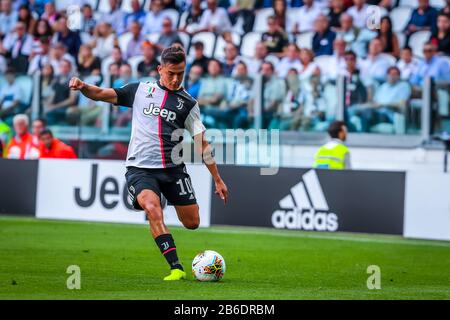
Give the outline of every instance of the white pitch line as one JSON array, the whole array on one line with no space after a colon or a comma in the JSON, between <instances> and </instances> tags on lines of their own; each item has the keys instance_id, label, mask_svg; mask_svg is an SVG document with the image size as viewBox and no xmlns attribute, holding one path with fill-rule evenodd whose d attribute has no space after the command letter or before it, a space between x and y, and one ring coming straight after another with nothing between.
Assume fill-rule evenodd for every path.
<instances>
[{"instance_id":1,"label":"white pitch line","mask_svg":"<svg viewBox=\"0 0 450 320\"><path fill-rule=\"evenodd\" d=\"M427 241L427 242L410 239L381 239L358 237L353 237L341 235L337 236L316 234L288 233L290 234L284 233L268 232L252 230L234 230L208 229L206 228L201 230L205 232L223 234L245 234L266 235L284 237L305 238L309 238L327 240L334 240L349 241L369 243L397 244L402 245L427 246L450 247L450 243L448 244L439 242Z\"/></svg>"}]
</instances>

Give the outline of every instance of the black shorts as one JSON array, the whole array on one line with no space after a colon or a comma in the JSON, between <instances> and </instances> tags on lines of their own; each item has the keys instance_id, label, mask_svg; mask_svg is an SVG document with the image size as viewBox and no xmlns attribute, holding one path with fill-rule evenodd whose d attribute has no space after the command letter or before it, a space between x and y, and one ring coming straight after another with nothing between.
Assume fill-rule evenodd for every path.
<instances>
[{"instance_id":1,"label":"black shorts","mask_svg":"<svg viewBox=\"0 0 450 320\"><path fill-rule=\"evenodd\" d=\"M187 172L185 165L175 167L150 169L134 167L127 167L127 171L125 175L129 192L134 208L138 210L143 210L137 201L137 197L141 191L146 189L154 191L161 199L161 193L171 205L186 205L197 204L196 199L189 174Z\"/></svg>"}]
</instances>

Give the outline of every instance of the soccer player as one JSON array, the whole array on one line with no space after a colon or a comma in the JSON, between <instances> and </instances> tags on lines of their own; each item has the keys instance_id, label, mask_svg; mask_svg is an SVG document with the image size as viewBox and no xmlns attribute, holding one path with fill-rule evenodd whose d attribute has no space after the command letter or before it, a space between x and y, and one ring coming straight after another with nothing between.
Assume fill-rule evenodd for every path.
<instances>
[{"instance_id":1,"label":"soccer player","mask_svg":"<svg viewBox=\"0 0 450 320\"><path fill-rule=\"evenodd\" d=\"M117 105L133 108L132 129L126 163L126 177L128 188L134 207L138 210L144 210L148 218L152 235L161 252L171 267L171 273L163 280L179 280L187 277L178 258L173 237L164 222L161 204L161 193L176 209L177 215L184 226L189 229L196 229L199 225L199 209L189 175L184 164L172 157L172 151L179 141L172 141L172 133L179 129L187 129L193 137L199 147L197 151L202 153L205 163L215 182L215 193L226 203L228 196L228 189L220 176L215 162L212 157L211 147L204 137L205 128L200 119L199 104L181 87L186 65L186 55L182 48L175 46L163 50L158 70L161 80L154 82L129 83L118 89L102 88L88 84L75 77L71 79L69 85L71 89L77 90L90 99L103 101Z\"/></svg>"}]
</instances>

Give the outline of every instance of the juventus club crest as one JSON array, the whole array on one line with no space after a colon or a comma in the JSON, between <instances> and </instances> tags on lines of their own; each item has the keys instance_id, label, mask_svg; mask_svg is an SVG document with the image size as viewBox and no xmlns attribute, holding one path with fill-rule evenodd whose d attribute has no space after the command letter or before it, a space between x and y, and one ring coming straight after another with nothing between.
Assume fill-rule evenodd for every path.
<instances>
[{"instance_id":1,"label":"juventus club crest","mask_svg":"<svg viewBox=\"0 0 450 320\"><path fill-rule=\"evenodd\" d=\"M178 101L178 105L175 107L179 110L181 110L183 108L184 104L184 100L178 97L177 99Z\"/></svg>"}]
</instances>

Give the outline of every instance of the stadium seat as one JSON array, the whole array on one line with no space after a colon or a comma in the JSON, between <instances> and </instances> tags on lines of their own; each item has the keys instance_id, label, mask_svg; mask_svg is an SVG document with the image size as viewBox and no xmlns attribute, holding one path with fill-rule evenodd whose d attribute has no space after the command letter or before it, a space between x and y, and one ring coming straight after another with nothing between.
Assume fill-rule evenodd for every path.
<instances>
[{"instance_id":1,"label":"stadium seat","mask_svg":"<svg viewBox=\"0 0 450 320\"><path fill-rule=\"evenodd\" d=\"M97 10L95 10L101 13L106 13L110 11L110 7L109 0L99 0Z\"/></svg>"},{"instance_id":2,"label":"stadium seat","mask_svg":"<svg viewBox=\"0 0 450 320\"><path fill-rule=\"evenodd\" d=\"M414 55L415 56L422 58L423 54L422 49L424 44L428 41L431 34L431 32L429 31L419 31L412 34L409 40L409 47L411 47Z\"/></svg>"},{"instance_id":3,"label":"stadium seat","mask_svg":"<svg viewBox=\"0 0 450 320\"><path fill-rule=\"evenodd\" d=\"M178 32L178 34L182 41L184 47L186 52L189 48L190 42L190 35L184 32Z\"/></svg>"},{"instance_id":4,"label":"stadium seat","mask_svg":"<svg viewBox=\"0 0 450 320\"><path fill-rule=\"evenodd\" d=\"M306 32L302 33L297 36L296 43L300 48L305 48L312 49L312 41L314 34L314 32Z\"/></svg>"},{"instance_id":5,"label":"stadium seat","mask_svg":"<svg viewBox=\"0 0 450 320\"><path fill-rule=\"evenodd\" d=\"M288 32L292 32L294 25L292 22L296 20L296 18L298 15L300 8L289 8L289 10L287 10L286 21L286 31Z\"/></svg>"},{"instance_id":6,"label":"stadium seat","mask_svg":"<svg viewBox=\"0 0 450 320\"><path fill-rule=\"evenodd\" d=\"M241 55L249 57L253 57L254 56L255 48L256 44L261 41L261 33L255 32L250 32L246 34L245 34L242 40L241 47Z\"/></svg>"},{"instance_id":7,"label":"stadium seat","mask_svg":"<svg viewBox=\"0 0 450 320\"><path fill-rule=\"evenodd\" d=\"M273 9L271 8L265 8L256 12L254 25L253 27L253 31L256 32L263 32L267 31L267 18L272 15L273 15Z\"/></svg>"},{"instance_id":8,"label":"stadium seat","mask_svg":"<svg viewBox=\"0 0 450 320\"><path fill-rule=\"evenodd\" d=\"M164 13L169 16L172 21L173 27L175 30L178 26L179 18L179 12L177 10L173 9L168 9L164 10Z\"/></svg>"},{"instance_id":9,"label":"stadium seat","mask_svg":"<svg viewBox=\"0 0 450 320\"><path fill-rule=\"evenodd\" d=\"M76 5L78 1L68 0L57 0L55 3L55 7L57 11L59 11L66 10L69 6L74 5Z\"/></svg>"},{"instance_id":10,"label":"stadium seat","mask_svg":"<svg viewBox=\"0 0 450 320\"><path fill-rule=\"evenodd\" d=\"M111 56L108 56L108 57L102 60L101 65L101 71L103 75L109 74L109 69L108 71L109 66L112 62L113 61Z\"/></svg>"},{"instance_id":11,"label":"stadium seat","mask_svg":"<svg viewBox=\"0 0 450 320\"><path fill-rule=\"evenodd\" d=\"M430 6L431 6L437 9L441 9L441 8L445 7L446 2L444 1L446 0L430 0Z\"/></svg>"},{"instance_id":12,"label":"stadium seat","mask_svg":"<svg viewBox=\"0 0 450 320\"><path fill-rule=\"evenodd\" d=\"M413 9L410 7L404 6L406 7L399 7L395 8L391 11L390 16L392 23L393 31L396 32L400 32L404 30L411 16Z\"/></svg>"},{"instance_id":13,"label":"stadium seat","mask_svg":"<svg viewBox=\"0 0 450 320\"><path fill-rule=\"evenodd\" d=\"M399 7L408 6L406 7L417 8L418 6L418 0L400 0L399 3Z\"/></svg>"},{"instance_id":14,"label":"stadium seat","mask_svg":"<svg viewBox=\"0 0 450 320\"><path fill-rule=\"evenodd\" d=\"M121 10L128 13L132 12L131 4L131 0L124 0L122 1ZM139 2L141 6L141 8L145 1L146 0L139 0Z\"/></svg>"},{"instance_id":15,"label":"stadium seat","mask_svg":"<svg viewBox=\"0 0 450 320\"><path fill-rule=\"evenodd\" d=\"M404 48L406 43L406 37L404 33L402 32L398 32L394 33L396 34L399 44L400 49L401 48Z\"/></svg>"},{"instance_id":16,"label":"stadium seat","mask_svg":"<svg viewBox=\"0 0 450 320\"><path fill-rule=\"evenodd\" d=\"M222 36L218 36L214 52L214 57L217 59L222 59L224 56L224 49L226 45L226 41L224 40ZM241 38L239 34L235 33L231 33L233 45L234 44L238 46L239 46Z\"/></svg>"},{"instance_id":17,"label":"stadium seat","mask_svg":"<svg viewBox=\"0 0 450 320\"><path fill-rule=\"evenodd\" d=\"M145 12L148 12L150 8L151 0L144 0L143 8Z\"/></svg>"},{"instance_id":18,"label":"stadium seat","mask_svg":"<svg viewBox=\"0 0 450 320\"><path fill-rule=\"evenodd\" d=\"M144 57L141 55L136 55L138 56L134 56L128 59L128 63L130 64L132 71L132 73L133 77L137 78L138 76L137 68L139 63L144 60Z\"/></svg>"},{"instance_id":19,"label":"stadium seat","mask_svg":"<svg viewBox=\"0 0 450 320\"><path fill-rule=\"evenodd\" d=\"M128 32L123 34L118 37L118 42L120 47L123 53L127 51L127 47L129 43L133 36L131 32Z\"/></svg>"},{"instance_id":20,"label":"stadium seat","mask_svg":"<svg viewBox=\"0 0 450 320\"><path fill-rule=\"evenodd\" d=\"M182 27L186 25L186 20L189 14L189 11L187 11L183 12L180 16L179 21L179 27Z\"/></svg>"},{"instance_id":21,"label":"stadium seat","mask_svg":"<svg viewBox=\"0 0 450 320\"><path fill-rule=\"evenodd\" d=\"M204 45L204 54L209 57L212 57L214 52L214 48L216 40L215 34L211 32L201 32L194 35L191 40L191 44L197 41L201 41ZM193 48L189 48L189 56L193 56L194 54Z\"/></svg>"},{"instance_id":22,"label":"stadium seat","mask_svg":"<svg viewBox=\"0 0 450 320\"><path fill-rule=\"evenodd\" d=\"M30 105L31 103L32 94L33 90L33 81L32 77L23 75L24 76L18 76L15 81L20 86L22 95L21 98L21 102L27 105Z\"/></svg>"}]
</instances>

